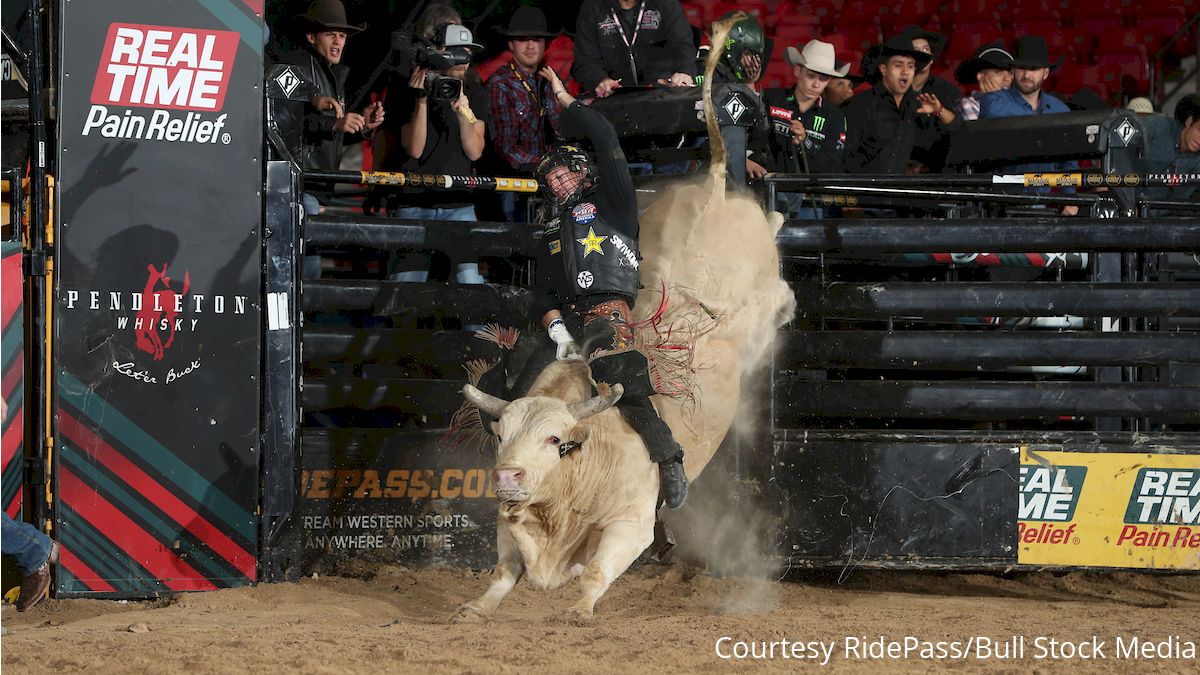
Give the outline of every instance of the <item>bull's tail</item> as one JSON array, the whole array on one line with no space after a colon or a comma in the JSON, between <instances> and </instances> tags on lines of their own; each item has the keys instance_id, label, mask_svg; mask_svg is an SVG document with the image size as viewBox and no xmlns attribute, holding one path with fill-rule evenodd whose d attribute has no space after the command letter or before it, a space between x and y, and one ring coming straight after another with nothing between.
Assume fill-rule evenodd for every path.
<instances>
[{"instance_id":1,"label":"bull's tail","mask_svg":"<svg viewBox=\"0 0 1200 675\"><path fill-rule=\"evenodd\" d=\"M717 199L723 200L725 193L727 153L717 120L712 97L712 83L715 70L724 53L729 32L734 23L747 17L746 13L738 11L725 20L713 23L712 46L706 62L704 80L702 88L702 97L711 152L710 179L711 190L709 200L710 205Z\"/></svg>"}]
</instances>

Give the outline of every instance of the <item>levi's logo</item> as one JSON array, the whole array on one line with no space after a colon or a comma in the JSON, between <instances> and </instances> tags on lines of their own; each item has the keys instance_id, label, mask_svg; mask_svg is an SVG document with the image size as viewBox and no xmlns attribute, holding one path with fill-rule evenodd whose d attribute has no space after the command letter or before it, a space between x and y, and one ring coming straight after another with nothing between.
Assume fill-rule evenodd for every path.
<instances>
[{"instance_id":1,"label":"levi's logo","mask_svg":"<svg viewBox=\"0 0 1200 675\"><path fill-rule=\"evenodd\" d=\"M92 104L191 110L211 112L222 108L238 44L236 32L115 23L110 25L91 96Z\"/></svg>"},{"instance_id":2,"label":"levi's logo","mask_svg":"<svg viewBox=\"0 0 1200 675\"><path fill-rule=\"evenodd\" d=\"M793 111L782 107L770 106L769 112L771 116L783 119L790 120L793 118Z\"/></svg>"}]
</instances>

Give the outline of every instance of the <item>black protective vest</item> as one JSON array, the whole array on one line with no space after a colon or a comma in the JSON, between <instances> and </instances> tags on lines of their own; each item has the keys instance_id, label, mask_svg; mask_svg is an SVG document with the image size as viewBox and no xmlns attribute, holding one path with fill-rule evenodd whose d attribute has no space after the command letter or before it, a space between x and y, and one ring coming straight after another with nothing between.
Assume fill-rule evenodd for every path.
<instances>
[{"instance_id":1,"label":"black protective vest","mask_svg":"<svg viewBox=\"0 0 1200 675\"><path fill-rule=\"evenodd\" d=\"M562 275L552 275L558 287L556 291L564 303L574 302L583 297L601 294L617 294L635 298L639 287L637 243L609 226L598 212L597 205L586 197L579 202L568 207L546 225L544 238L548 246L552 266L556 262L561 265Z\"/></svg>"}]
</instances>

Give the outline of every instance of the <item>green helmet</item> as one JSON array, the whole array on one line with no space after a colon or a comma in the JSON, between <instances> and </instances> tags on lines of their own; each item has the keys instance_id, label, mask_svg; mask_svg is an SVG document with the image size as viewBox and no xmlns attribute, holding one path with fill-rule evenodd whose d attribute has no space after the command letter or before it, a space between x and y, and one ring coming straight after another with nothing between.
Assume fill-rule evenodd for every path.
<instances>
[{"instance_id":1,"label":"green helmet","mask_svg":"<svg viewBox=\"0 0 1200 675\"><path fill-rule=\"evenodd\" d=\"M762 73L765 48L765 39L763 30L757 19L752 14L747 16L733 24L726 39L722 60L732 72L738 82L754 82ZM757 66L750 66L742 59L747 54L757 56ZM735 12L730 12L720 18L724 20Z\"/></svg>"}]
</instances>

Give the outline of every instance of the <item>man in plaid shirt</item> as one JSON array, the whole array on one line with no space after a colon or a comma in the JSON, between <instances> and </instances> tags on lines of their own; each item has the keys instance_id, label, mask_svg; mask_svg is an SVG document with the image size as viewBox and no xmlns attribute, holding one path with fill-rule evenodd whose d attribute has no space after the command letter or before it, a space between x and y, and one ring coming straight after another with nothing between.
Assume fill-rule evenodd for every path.
<instances>
[{"instance_id":1,"label":"man in plaid shirt","mask_svg":"<svg viewBox=\"0 0 1200 675\"><path fill-rule=\"evenodd\" d=\"M518 174L532 174L536 165L553 140L558 124L559 111L555 103L550 83L536 73L545 52L546 40L555 36L548 32L544 13L536 7L522 6L513 15L505 32L512 55L510 62L496 71L487 82L489 105L488 126L493 146L508 165ZM519 220L516 195L512 193L503 193L501 204L509 221Z\"/></svg>"}]
</instances>

